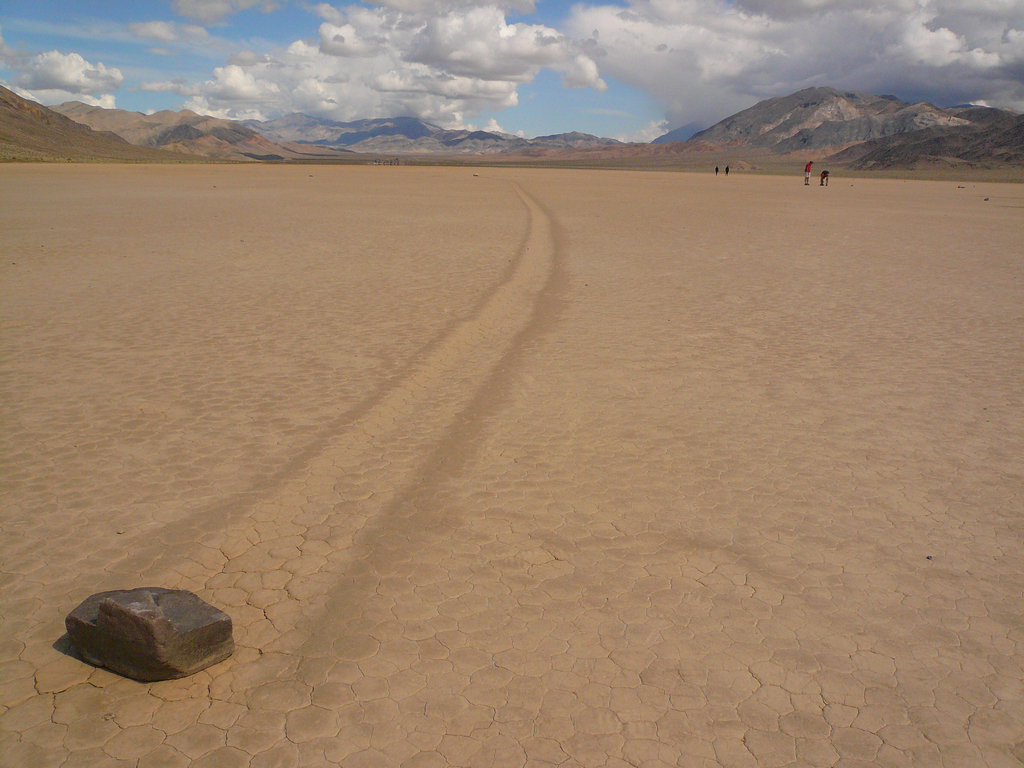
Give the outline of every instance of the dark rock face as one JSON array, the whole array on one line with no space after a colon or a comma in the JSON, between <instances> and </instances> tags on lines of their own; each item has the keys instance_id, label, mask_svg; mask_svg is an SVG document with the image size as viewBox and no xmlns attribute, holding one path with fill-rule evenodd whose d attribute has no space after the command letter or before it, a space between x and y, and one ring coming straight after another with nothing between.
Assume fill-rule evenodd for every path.
<instances>
[{"instance_id":1,"label":"dark rock face","mask_svg":"<svg viewBox=\"0 0 1024 768\"><path fill-rule=\"evenodd\" d=\"M851 168L858 170L925 167L939 165L951 166L962 165L985 168L1015 167L1024 163L1024 116L984 106L953 110L960 116L971 121L967 126L946 127L938 126L907 134L902 134L866 142L838 153L825 159L847 164Z\"/></svg>"},{"instance_id":2,"label":"dark rock face","mask_svg":"<svg viewBox=\"0 0 1024 768\"><path fill-rule=\"evenodd\" d=\"M226 659L233 653L232 620L227 614L208 604L191 592L151 587L130 590L118 590L91 595L67 616L65 623L71 643L86 661L139 681L148 682L185 677Z\"/></svg>"}]
</instances>

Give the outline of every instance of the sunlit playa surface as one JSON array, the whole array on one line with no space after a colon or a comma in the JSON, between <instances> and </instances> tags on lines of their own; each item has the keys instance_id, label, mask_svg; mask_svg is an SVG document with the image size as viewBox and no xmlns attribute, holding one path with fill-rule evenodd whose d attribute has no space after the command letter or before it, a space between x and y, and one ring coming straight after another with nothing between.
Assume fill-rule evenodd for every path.
<instances>
[{"instance_id":1,"label":"sunlit playa surface","mask_svg":"<svg viewBox=\"0 0 1024 768\"><path fill-rule=\"evenodd\" d=\"M29 166L0 167L0 452L0 766L363 767L1015 766L1024 760L1024 534L1022 372L1024 368L1024 188L1018 185L847 179L834 172L827 189L794 176L391 167ZM141 586L189 589L232 615L238 648L231 659L182 680L141 685L62 654L63 617L92 592Z\"/></svg>"}]
</instances>

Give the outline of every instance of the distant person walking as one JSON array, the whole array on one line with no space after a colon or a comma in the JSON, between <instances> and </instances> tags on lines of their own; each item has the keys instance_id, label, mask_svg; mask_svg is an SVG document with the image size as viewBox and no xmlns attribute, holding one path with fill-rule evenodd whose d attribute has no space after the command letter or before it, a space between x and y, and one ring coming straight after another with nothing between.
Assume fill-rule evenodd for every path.
<instances>
[{"instance_id":1,"label":"distant person walking","mask_svg":"<svg viewBox=\"0 0 1024 768\"><path fill-rule=\"evenodd\" d=\"M809 161L805 167L805 185L809 185L810 183L811 169L814 161Z\"/></svg>"},{"instance_id":2,"label":"distant person walking","mask_svg":"<svg viewBox=\"0 0 1024 768\"><path fill-rule=\"evenodd\" d=\"M719 175L719 166L716 165L715 169L715 173L716 177Z\"/></svg>"},{"instance_id":3,"label":"distant person walking","mask_svg":"<svg viewBox=\"0 0 1024 768\"><path fill-rule=\"evenodd\" d=\"M725 168L725 175L728 176L730 171L730 167L727 165Z\"/></svg>"},{"instance_id":4,"label":"distant person walking","mask_svg":"<svg viewBox=\"0 0 1024 768\"><path fill-rule=\"evenodd\" d=\"M823 170L820 175L820 186L828 186L829 172L828 170Z\"/></svg>"}]
</instances>

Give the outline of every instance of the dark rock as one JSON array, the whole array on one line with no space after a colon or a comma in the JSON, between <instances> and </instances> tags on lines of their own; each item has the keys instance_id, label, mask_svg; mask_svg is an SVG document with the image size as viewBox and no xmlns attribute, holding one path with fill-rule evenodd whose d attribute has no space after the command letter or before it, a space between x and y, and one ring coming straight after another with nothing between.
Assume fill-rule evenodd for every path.
<instances>
[{"instance_id":1,"label":"dark rock","mask_svg":"<svg viewBox=\"0 0 1024 768\"><path fill-rule=\"evenodd\" d=\"M148 682L185 677L226 659L233 653L232 620L227 614L208 604L191 592L152 587L120 590L94 594L85 600L66 617L65 623L71 643L85 661L139 681Z\"/></svg>"}]
</instances>

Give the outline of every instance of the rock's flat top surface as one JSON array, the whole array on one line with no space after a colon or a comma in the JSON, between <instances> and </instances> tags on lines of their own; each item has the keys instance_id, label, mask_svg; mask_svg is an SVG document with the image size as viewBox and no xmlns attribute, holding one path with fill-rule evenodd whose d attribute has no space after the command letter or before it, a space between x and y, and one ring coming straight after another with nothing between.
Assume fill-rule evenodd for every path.
<instances>
[{"instance_id":1,"label":"rock's flat top surface","mask_svg":"<svg viewBox=\"0 0 1024 768\"><path fill-rule=\"evenodd\" d=\"M0 491L0 764L51 766L535 766L1010 765L1024 754L1022 435L1024 263L1019 259L1021 187L841 179L822 189L794 178L433 168L44 168L0 167L3 257L0 267L0 436L5 484ZM64 614L91 593L142 583L188 589L232 614L238 650L230 660L185 679L142 686L55 652Z\"/></svg>"}]
</instances>

